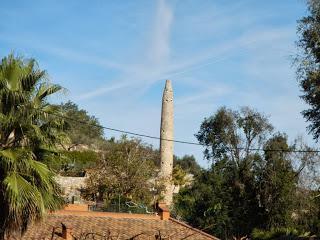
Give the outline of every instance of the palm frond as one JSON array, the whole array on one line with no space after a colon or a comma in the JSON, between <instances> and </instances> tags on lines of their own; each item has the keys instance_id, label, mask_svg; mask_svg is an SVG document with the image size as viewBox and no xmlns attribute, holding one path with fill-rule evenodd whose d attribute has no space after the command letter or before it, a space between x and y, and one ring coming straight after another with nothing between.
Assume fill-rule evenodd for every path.
<instances>
[{"instance_id":1,"label":"palm frond","mask_svg":"<svg viewBox=\"0 0 320 240\"><path fill-rule=\"evenodd\" d=\"M44 100L46 97L59 91L63 88L62 87L58 85L49 85L46 83L42 83L40 86L36 96L39 100L40 101Z\"/></svg>"},{"instance_id":2,"label":"palm frond","mask_svg":"<svg viewBox=\"0 0 320 240\"><path fill-rule=\"evenodd\" d=\"M35 60L31 59L26 60L11 54L1 60L0 65L0 214L0 239L2 239L4 232L9 233L13 231L18 231L23 232L30 222L41 218L46 210L53 210L58 208L62 205L62 200L59 187L55 181L54 174L45 163L54 159L57 144L67 138L63 131L65 122L52 115L47 113L57 112L58 108L48 103L45 98L63 89L58 85L49 84L45 71L40 71Z\"/></svg>"},{"instance_id":3,"label":"palm frond","mask_svg":"<svg viewBox=\"0 0 320 240\"><path fill-rule=\"evenodd\" d=\"M21 88L25 91L32 91L30 90L34 89L38 82L42 80L46 73L44 72L46 71L33 71L28 74L24 76L22 76L20 82L21 80Z\"/></svg>"}]
</instances>

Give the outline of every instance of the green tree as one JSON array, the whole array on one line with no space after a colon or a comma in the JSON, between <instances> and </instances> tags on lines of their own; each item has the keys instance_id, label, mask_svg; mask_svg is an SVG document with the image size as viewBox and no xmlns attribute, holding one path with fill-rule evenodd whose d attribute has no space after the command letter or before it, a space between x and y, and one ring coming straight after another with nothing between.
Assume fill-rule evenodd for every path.
<instances>
[{"instance_id":1,"label":"green tree","mask_svg":"<svg viewBox=\"0 0 320 240\"><path fill-rule=\"evenodd\" d=\"M83 177L86 173L86 171L91 169L95 167L100 157L100 153L98 152L93 151L89 150L86 150L82 151L63 151L62 154L64 156L59 159L63 161L56 162L58 163L55 167L56 171L59 171L59 174L63 176L74 176Z\"/></svg>"},{"instance_id":2,"label":"green tree","mask_svg":"<svg viewBox=\"0 0 320 240\"><path fill-rule=\"evenodd\" d=\"M157 175L156 167L153 161L156 152L149 146L136 139L129 139L124 135L119 141L108 141L102 149L102 156L95 167L89 173L89 178L87 182L87 188L85 192L86 197L90 199L94 199L99 201L103 200L106 202L118 202L119 196L124 200L130 200L148 205L152 202L153 198L152 188L157 186L153 180L155 180Z\"/></svg>"},{"instance_id":3,"label":"green tree","mask_svg":"<svg viewBox=\"0 0 320 240\"><path fill-rule=\"evenodd\" d=\"M200 127L199 133L195 135L201 143L207 146L204 152L205 157L214 163L222 161L227 163L230 172L227 176L226 182L229 184L226 187L230 188L231 199L229 205L232 210L229 215L232 221L232 234L237 236L248 233L252 227L257 224L257 213L259 206L256 196L257 194L255 184L254 166L260 159L259 153L249 150L252 148L259 148L265 141L267 136L273 129L266 116L256 111L247 107L243 107L239 111L235 111L222 107L214 115L209 118L204 120Z\"/></svg>"},{"instance_id":4,"label":"green tree","mask_svg":"<svg viewBox=\"0 0 320 240\"><path fill-rule=\"evenodd\" d=\"M306 16L299 20L297 29L299 39L297 42L298 49L299 51L295 60L297 67L297 78L303 93L302 98L310 107L302 112L302 113L306 120L310 123L308 127L309 132L313 134L314 139L318 140L320 136L320 57L320 2L317 0L308 0L307 3L308 12ZM300 201L305 209L310 209L310 211L302 211L306 213L305 219L319 219L320 205L315 204L317 201L315 197L317 191L319 191L319 178L313 178L310 182L310 176L313 176L315 171L319 177L319 173L313 169L319 169L319 166L310 165L313 166L306 171L303 163L302 166L298 171L302 176L307 176L307 178L303 177L304 183L300 188L300 195L306 196L303 198L309 201ZM311 228L319 232L320 226L319 221L315 220ZM304 157L307 161L304 161L304 163L314 158L310 154ZM305 225L310 225L310 222L303 221ZM306 182L310 186L306 188ZM313 217L308 213L314 213Z\"/></svg>"},{"instance_id":5,"label":"green tree","mask_svg":"<svg viewBox=\"0 0 320 240\"><path fill-rule=\"evenodd\" d=\"M182 191L179 199L183 201L183 197L192 199L194 209L190 210L186 209L190 215L183 214L182 217L193 218L191 222L196 226L202 228L206 228L213 233L223 237L239 236L247 233L251 231L253 227L257 225L259 219L257 215L259 207L259 203L257 197L257 191L255 182L254 167L261 157L257 152L251 152L250 148L259 146L264 143L266 136L271 132L272 127L265 116L251 109L246 107L238 111L234 111L224 108L220 108L214 115L209 118L204 120L197 135L196 136L201 144L207 145L204 153L205 157L213 163L212 168L204 173L208 176L201 175L195 179L195 184L190 191ZM189 198L184 195L185 193L190 194ZM181 206L178 200L177 205ZM210 228L210 224L215 225ZM193 195L194 190L197 194ZM223 171L223 175L219 174Z\"/></svg>"},{"instance_id":6,"label":"green tree","mask_svg":"<svg viewBox=\"0 0 320 240\"><path fill-rule=\"evenodd\" d=\"M63 133L64 121L51 114L58 114L58 108L49 104L47 100L49 96L61 90L60 86L48 83L45 71L40 70L35 60L26 60L20 57L10 56L3 58L0 64L0 178L0 239L4 239L6 234L8 236L14 232L18 232L23 233L30 222L41 219L46 211L57 209L62 203L59 193L59 189L54 179L54 175L44 162L50 161L55 157L57 153L55 148L57 143L61 143L66 139L66 135Z\"/></svg>"},{"instance_id":7,"label":"green tree","mask_svg":"<svg viewBox=\"0 0 320 240\"><path fill-rule=\"evenodd\" d=\"M277 133L266 142L264 149L265 149L264 158L257 170L259 201L260 205L261 217L264 219L262 228L267 229L293 226L292 225L293 221L292 214L295 208L294 203L296 197L298 177L292 166L288 151L290 148L287 142L287 138L284 134ZM282 151L273 151L274 149L280 150Z\"/></svg>"},{"instance_id":8,"label":"green tree","mask_svg":"<svg viewBox=\"0 0 320 240\"><path fill-rule=\"evenodd\" d=\"M232 168L232 163L224 160L214 163L209 170L203 170L196 176L192 185L181 189L179 193L174 196L174 212L177 218L181 218L192 225L207 232L226 239L232 235L232 220L230 215L231 209L230 210L231 193L228 183L229 176Z\"/></svg>"},{"instance_id":9,"label":"green tree","mask_svg":"<svg viewBox=\"0 0 320 240\"><path fill-rule=\"evenodd\" d=\"M222 238L229 239L234 236L238 237L246 235L250 236L253 230L253 237L265 235L266 239L270 236L278 235L284 236L283 231L289 231L293 233L310 234L318 233L319 229L319 180L319 156L307 150L313 150L298 138L291 147L287 142L286 134L277 133L271 136L272 127L265 116L249 108L242 108L239 112L224 108L220 108L213 116L204 120L197 135L199 142L206 145L204 155L212 164L210 169L201 171L195 178L193 184L182 189L175 199L175 214L192 225ZM306 150L302 152L289 152L295 149ZM265 151L257 151L256 148L263 148Z\"/></svg>"},{"instance_id":10,"label":"green tree","mask_svg":"<svg viewBox=\"0 0 320 240\"><path fill-rule=\"evenodd\" d=\"M299 40L297 43L299 50L300 50L295 60L297 64L297 76L301 87L303 91L302 99L310 106L310 108L302 112L303 116L310 122L309 130L313 135L315 139L318 139L320 135L320 2L317 0L309 0L307 3L309 12L308 16L302 18L299 22L298 28Z\"/></svg>"},{"instance_id":11,"label":"green tree","mask_svg":"<svg viewBox=\"0 0 320 240\"><path fill-rule=\"evenodd\" d=\"M174 166L172 174L173 184L177 186L177 185L181 186L185 184L186 184L187 181L186 176L186 172L182 169L180 165L175 165L177 166Z\"/></svg>"},{"instance_id":12,"label":"green tree","mask_svg":"<svg viewBox=\"0 0 320 240\"><path fill-rule=\"evenodd\" d=\"M297 180L295 197L294 206L294 210L293 214L294 218L294 224L299 232L307 231L318 236L320 235L320 200L319 196L320 184L320 176L319 172L320 168L319 154L315 151L316 149L312 148L306 144L302 138L298 137L294 142L292 148L295 149L303 150L303 152L290 153L289 157L290 157L292 165L294 169Z\"/></svg>"},{"instance_id":13,"label":"green tree","mask_svg":"<svg viewBox=\"0 0 320 240\"><path fill-rule=\"evenodd\" d=\"M190 173L194 175L196 175L201 172L201 168L199 165L196 161L195 157L192 155L184 155L184 156L180 158L176 156L174 156L174 167L176 166L180 166L186 173Z\"/></svg>"},{"instance_id":14,"label":"green tree","mask_svg":"<svg viewBox=\"0 0 320 240\"><path fill-rule=\"evenodd\" d=\"M103 140L103 129L100 124L97 118L93 116L88 115L88 111L79 108L74 102L68 101L68 102L60 105L61 110L66 118L69 126L67 130L67 134L68 134L71 140L71 145L68 146L68 150L73 150L76 146L80 145L84 145L91 146L96 148L100 145Z\"/></svg>"},{"instance_id":15,"label":"green tree","mask_svg":"<svg viewBox=\"0 0 320 240\"><path fill-rule=\"evenodd\" d=\"M242 160L249 161L252 159L247 157L251 154L250 148L261 146L266 138L266 136L274 129L268 121L267 117L256 111L247 107L240 108L240 111L235 111L222 107L212 116L204 119L196 136L200 143L206 146L204 153L205 158L210 161L215 161L220 159L227 158L233 161L239 167Z\"/></svg>"}]
</instances>

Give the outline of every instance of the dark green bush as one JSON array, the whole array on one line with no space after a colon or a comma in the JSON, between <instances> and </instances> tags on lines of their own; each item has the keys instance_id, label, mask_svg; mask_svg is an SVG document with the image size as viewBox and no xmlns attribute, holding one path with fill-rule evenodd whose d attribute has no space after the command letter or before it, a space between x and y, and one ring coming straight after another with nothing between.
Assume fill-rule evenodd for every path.
<instances>
[{"instance_id":1,"label":"dark green bush","mask_svg":"<svg viewBox=\"0 0 320 240\"><path fill-rule=\"evenodd\" d=\"M255 240L293 240L302 239L300 240L307 239L316 239L316 236L311 236L311 232L298 232L298 230L294 228L272 228L270 231L258 229L254 229L252 233L252 239Z\"/></svg>"}]
</instances>

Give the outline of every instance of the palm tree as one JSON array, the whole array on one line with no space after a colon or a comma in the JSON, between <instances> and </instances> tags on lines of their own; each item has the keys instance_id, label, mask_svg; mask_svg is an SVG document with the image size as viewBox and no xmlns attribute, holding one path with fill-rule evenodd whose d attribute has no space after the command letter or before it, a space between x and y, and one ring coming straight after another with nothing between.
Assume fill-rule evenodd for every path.
<instances>
[{"instance_id":1,"label":"palm tree","mask_svg":"<svg viewBox=\"0 0 320 240\"><path fill-rule=\"evenodd\" d=\"M40 70L35 60L26 60L20 57L16 57L12 54L2 59L0 63L0 240L14 233L23 233L31 222L41 219L47 211L56 209L60 207L62 203L60 195L59 188L54 179L54 174L49 168L46 163L52 161L57 154L56 147L58 143L66 139L66 135L63 133L64 121L56 116L59 110L56 106L48 104L48 97L53 94L61 90L61 86L50 84L45 72Z\"/></svg>"}]
</instances>

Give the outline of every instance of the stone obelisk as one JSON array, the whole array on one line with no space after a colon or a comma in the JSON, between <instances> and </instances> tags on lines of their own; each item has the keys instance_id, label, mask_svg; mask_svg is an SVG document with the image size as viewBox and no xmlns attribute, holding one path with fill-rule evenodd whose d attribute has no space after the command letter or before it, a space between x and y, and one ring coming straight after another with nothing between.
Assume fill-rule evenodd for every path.
<instances>
[{"instance_id":1,"label":"stone obelisk","mask_svg":"<svg viewBox=\"0 0 320 240\"><path fill-rule=\"evenodd\" d=\"M172 173L173 169L173 141L167 141L169 140L173 140L174 126L174 120L173 97L173 92L171 82L170 80L166 80L166 82L163 94L162 103L161 121L160 136L161 140L160 141L160 150L161 166L161 170L160 174L162 179L163 179L165 184L164 201L166 205L170 206L172 202L173 194Z\"/></svg>"}]
</instances>

